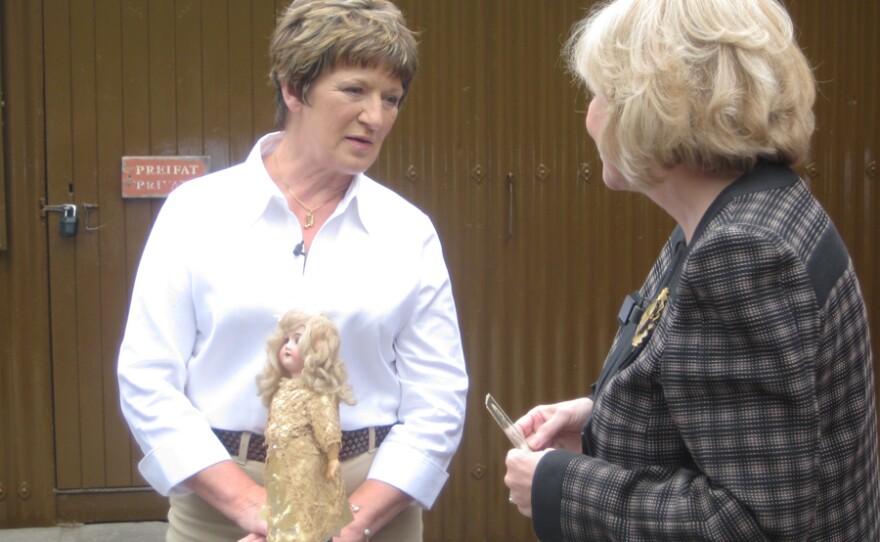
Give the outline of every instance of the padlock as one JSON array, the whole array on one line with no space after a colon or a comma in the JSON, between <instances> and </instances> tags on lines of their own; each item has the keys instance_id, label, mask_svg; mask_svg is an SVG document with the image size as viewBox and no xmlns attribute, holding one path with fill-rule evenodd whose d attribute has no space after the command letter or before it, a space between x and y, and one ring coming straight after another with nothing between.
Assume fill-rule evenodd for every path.
<instances>
[{"instance_id":1,"label":"padlock","mask_svg":"<svg viewBox=\"0 0 880 542\"><path fill-rule=\"evenodd\" d=\"M63 214L60 223L60 237L71 237L77 235L78 219L76 215L76 205L72 204L63 204Z\"/></svg>"}]
</instances>

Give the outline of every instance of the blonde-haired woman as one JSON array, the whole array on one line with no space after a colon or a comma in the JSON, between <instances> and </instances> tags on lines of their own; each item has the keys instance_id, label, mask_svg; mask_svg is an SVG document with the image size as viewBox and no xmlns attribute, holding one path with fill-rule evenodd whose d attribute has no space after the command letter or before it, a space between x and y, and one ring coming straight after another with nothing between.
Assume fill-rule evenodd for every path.
<instances>
[{"instance_id":1,"label":"blonde-haired woman","mask_svg":"<svg viewBox=\"0 0 880 542\"><path fill-rule=\"evenodd\" d=\"M577 27L565 50L571 67L593 94L585 124L599 151L608 188L641 192L670 215L678 224L640 290L626 299L618 316L622 325L590 397L534 408L517 422L534 452L509 451L506 463L511 502L530 518L541 541L644 540L752 541L757 540L880 540L880 502L874 381L865 306L850 257L831 220L791 168L806 157L813 126L814 82L810 67L795 40L793 23L777 0L619 0L603 3Z\"/></svg>"},{"instance_id":2,"label":"blonde-haired woman","mask_svg":"<svg viewBox=\"0 0 880 542\"><path fill-rule=\"evenodd\" d=\"M267 342L267 365L257 382L259 395L270 412L265 434L267 448L266 479L268 522L268 542L324 542L353 520L353 515L346 497L340 470L339 454L342 438L339 421L339 404L355 404L347 379L344 362L339 355L340 338L334 323L326 316L291 310L281 318L277 330ZM260 535L252 534L242 540L260 540Z\"/></svg>"}]
</instances>

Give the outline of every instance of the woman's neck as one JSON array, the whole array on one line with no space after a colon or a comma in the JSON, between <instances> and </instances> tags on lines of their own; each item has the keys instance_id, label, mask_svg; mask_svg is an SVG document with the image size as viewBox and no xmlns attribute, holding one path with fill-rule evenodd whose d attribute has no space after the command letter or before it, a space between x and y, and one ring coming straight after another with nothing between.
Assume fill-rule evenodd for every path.
<instances>
[{"instance_id":1,"label":"woman's neck","mask_svg":"<svg viewBox=\"0 0 880 542\"><path fill-rule=\"evenodd\" d=\"M689 243L700 221L709 207L723 190L741 176L743 172L711 172L685 165L679 165L662 171L661 182L645 192L647 196L671 216L683 230L687 244Z\"/></svg>"},{"instance_id":2,"label":"woman's neck","mask_svg":"<svg viewBox=\"0 0 880 542\"><path fill-rule=\"evenodd\" d=\"M301 200L313 207L321 205L328 200L337 198L341 200L355 176L328 172L327 170L310 166L304 158L298 154L289 150L291 148L284 138L268 157L271 165L270 171L274 180L280 184L279 188L284 192L291 191Z\"/></svg>"}]
</instances>

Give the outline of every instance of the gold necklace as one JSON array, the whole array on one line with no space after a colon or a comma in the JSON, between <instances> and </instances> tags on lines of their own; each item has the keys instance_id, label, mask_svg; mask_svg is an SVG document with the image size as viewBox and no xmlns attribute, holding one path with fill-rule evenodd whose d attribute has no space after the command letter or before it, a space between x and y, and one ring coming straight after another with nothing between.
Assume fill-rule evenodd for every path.
<instances>
[{"instance_id":1,"label":"gold necklace","mask_svg":"<svg viewBox=\"0 0 880 542\"><path fill-rule=\"evenodd\" d=\"M308 229L314 226L314 212L321 208L334 198L329 199L315 208L311 208L306 205L299 199L288 185L281 179L282 183L288 192L294 199L306 212L304 228ZM281 175L281 169L277 160L277 149L272 155L275 166L279 173L279 178Z\"/></svg>"}]
</instances>

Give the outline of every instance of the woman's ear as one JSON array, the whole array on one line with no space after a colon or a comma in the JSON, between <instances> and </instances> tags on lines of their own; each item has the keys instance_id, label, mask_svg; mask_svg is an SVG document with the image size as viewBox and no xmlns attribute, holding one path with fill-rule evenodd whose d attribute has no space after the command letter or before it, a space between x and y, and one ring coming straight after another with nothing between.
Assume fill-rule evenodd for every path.
<instances>
[{"instance_id":1,"label":"woman's ear","mask_svg":"<svg viewBox=\"0 0 880 542\"><path fill-rule=\"evenodd\" d=\"M296 93L290 83L280 85L282 96L289 112L294 113L301 111L304 106L304 102L302 100Z\"/></svg>"}]
</instances>

